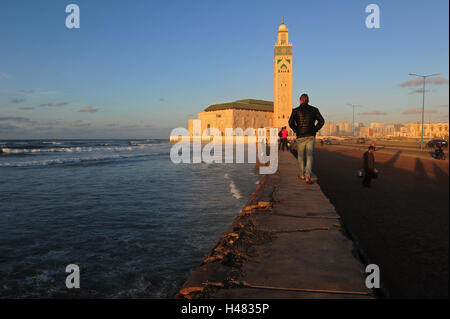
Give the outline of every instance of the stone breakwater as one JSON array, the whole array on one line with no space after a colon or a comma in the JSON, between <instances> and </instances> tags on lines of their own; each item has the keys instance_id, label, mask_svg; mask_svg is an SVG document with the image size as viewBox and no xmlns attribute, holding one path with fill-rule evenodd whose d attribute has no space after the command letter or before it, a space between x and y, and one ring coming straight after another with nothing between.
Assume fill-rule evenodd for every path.
<instances>
[{"instance_id":1,"label":"stone breakwater","mask_svg":"<svg viewBox=\"0 0 450 319\"><path fill-rule=\"evenodd\" d=\"M192 274L177 293L175 298L193 299L212 298L373 298L372 291L365 287L363 266L353 253L354 249L353 244L344 234L338 215L317 184L307 185L297 180L295 159L288 153L281 153L279 169L276 174L262 176L256 188L247 203L209 254Z\"/></svg>"}]
</instances>

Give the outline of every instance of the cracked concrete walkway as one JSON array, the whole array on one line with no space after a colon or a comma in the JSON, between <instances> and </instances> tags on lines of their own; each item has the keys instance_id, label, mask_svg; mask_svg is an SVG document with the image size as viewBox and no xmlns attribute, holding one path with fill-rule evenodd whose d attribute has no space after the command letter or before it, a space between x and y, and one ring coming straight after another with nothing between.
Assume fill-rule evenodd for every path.
<instances>
[{"instance_id":1,"label":"cracked concrete walkway","mask_svg":"<svg viewBox=\"0 0 450 319\"><path fill-rule=\"evenodd\" d=\"M297 179L297 161L289 152L281 152L279 156L279 171L275 175L266 176L270 181L254 192L260 192L250 200L249 204L261 201L273 201L272 209L251 215L252 220L258 229L276 232L276 237L273 241L255 246L256 258L250 258L243 263L242 268L243 272L239 279L253 286L276 287L284 290L245 287L218 289L211 298L230 298L234 299L269 298L373 298L370 290L365 287L365 277L364 266L357 258L352 241L346 237L341 228L340 220L333 206L322 192L316 178L312 178L315 184L309 185ZM217 281L219 268L209 265L203 265L197 269L183 287L200 286L202 281ZM327 293L322 291L335 291L340 293ZM288 289L303 290L305 291L293 291ZM310 293L308 290L318 290Z\"/></svg>"}]
</instances>

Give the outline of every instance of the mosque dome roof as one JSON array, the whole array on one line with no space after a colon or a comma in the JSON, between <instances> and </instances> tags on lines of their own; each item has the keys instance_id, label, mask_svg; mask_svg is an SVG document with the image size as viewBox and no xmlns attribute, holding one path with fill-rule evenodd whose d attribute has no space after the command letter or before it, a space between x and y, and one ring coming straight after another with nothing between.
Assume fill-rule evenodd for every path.
<instances>
[{"instance_id":1,"label":"mosque dome roof","mask_svg":"<svg viewBox=\"0 0 450 319\"><path fill-rule=\"evenodd\" d=\"M281 27L278 28L278 32L283 31L288 31L288 27L287 29L286 25L283 24L279 26Z\"/></svg>"}]
</instances>

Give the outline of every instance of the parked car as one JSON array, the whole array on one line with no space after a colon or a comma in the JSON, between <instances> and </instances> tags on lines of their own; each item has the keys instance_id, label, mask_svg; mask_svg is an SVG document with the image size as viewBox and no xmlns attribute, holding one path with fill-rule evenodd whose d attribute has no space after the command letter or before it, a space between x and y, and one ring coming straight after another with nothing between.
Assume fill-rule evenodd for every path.
<instances>
[{"instance_id":1,"label":"parked car","mask_svg":"<svg viewBox=\"0 0 450 319\"><path fill-rule=\"evenodd\" d=\"M366 142L365 138L357 138L356 141L357 144L365 144Z\"/></svg>"},{"instance_id":2,"label":"parked car","mask_svg":"<svg viewBox=\"0 0 450 319\"><path fill-rule=\"evenodd\" d=\"M327 145L331 145L332 143L330 139L325 139L324 138L323 143Z\"/></svg>"},{"instance_id":3,"label":"parked car","mask_svg":"<svg viewBox=\"0 0 450 319\"><path fill-rule=\"evenodd\" d=\"M448 147L448 141L443 139L432 139L434 140L430 140L426 145L430 148L435 148L438 143L441 143L442 145L442 147Z\"/></svg>"}]
</instances>

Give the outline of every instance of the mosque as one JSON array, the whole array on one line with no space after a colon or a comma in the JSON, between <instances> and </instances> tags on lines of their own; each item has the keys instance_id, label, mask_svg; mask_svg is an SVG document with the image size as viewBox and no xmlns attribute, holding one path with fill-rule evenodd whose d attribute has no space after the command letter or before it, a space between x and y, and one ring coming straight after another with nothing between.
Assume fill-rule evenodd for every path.
<instances>
[{"instance_id":1,"label":"mosque","mask_svg":"<svg viewBox=\"0 0 450 319\"><path fill-rule=\"evenodd\" d=\"M283 19L277 33L277 42L274 47L274 101L268 101L252 99L246 99L211 105L202 112L198 113L198 118L201 122L201 132L206 132L210 128L217 128L224 136L225 128L241 128L244 130L248 128L267 128L274 127L279 129L284 126L288 127L288 122L292 109L292 43L289 43L289 33ZM189 132L192 137L193 134L193 118L189 122Z\"/></svg>"}]
</instances>

